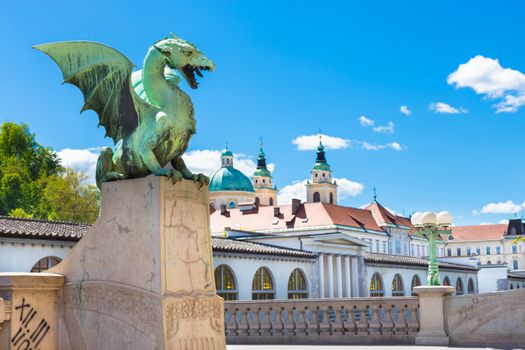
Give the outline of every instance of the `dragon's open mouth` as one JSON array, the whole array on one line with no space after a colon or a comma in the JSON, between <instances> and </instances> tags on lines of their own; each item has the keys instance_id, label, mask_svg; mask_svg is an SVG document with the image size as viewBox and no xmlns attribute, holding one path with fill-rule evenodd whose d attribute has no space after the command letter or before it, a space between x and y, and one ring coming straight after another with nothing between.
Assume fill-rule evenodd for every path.
<instances>
[{"instance_id":1,"label":"dragon's open mouth","mask_svg":"<svg viewBox=\"0 0 525 350\"><path fill-rule=\"evenodd\" d=\"M198 86L198 81L197 83L196 75L200 76L198 77L203 77L201 70L207 71L211 70L211 68L207 66L194 66L190 64L187 64L181 68L181 72L182 72L186 80L192 89L196 89Z\"/></svg>"}]
</instances>

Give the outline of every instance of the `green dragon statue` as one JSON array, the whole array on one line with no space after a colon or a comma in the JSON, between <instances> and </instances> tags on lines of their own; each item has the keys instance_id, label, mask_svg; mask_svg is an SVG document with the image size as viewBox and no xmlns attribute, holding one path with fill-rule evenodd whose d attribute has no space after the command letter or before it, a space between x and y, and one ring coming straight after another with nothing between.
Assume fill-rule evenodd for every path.
<instances>
[{"instance_id":1,"label":"green dragon statue","mask_svg":"<svg viewBox=\"0 0 525 350\"><path fill-rule=\"evenodd\" d=\"M193 105L190 98L178 85L181 80L178 71L193 90L198 87L195 74L202 78L202 71L213 71L215 67L214 63L203 55L193 44L172 35L172 37L155 43L146 54L142 70L133 73L133 64L120 52L103 44L80 41L51 43L34 46L36 49L48 55L57 63L64 77L64 83L69 83L78 87L84 95L84 104L82 111L89 109L93 110L98 114L99 122L116 144L115 151L108 147L102 149L97 162L96 178L97 186L101 188L102 183L113 180L139 178L152 174L170 177L174 183L182 179L189 179L200 183L201 187L209 183L209 179L203 174L192 174L183 161L182 155L187 150L190 138L196 131ZM170 161L173 168L164 168Z\"/></svg>"}]
</instances>

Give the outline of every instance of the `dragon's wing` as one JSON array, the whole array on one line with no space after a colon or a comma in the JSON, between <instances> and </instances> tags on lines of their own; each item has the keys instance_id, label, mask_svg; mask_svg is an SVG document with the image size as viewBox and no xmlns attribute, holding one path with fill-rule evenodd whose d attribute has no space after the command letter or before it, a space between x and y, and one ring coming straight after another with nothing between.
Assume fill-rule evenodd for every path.
<instances>
[{"instance_id":1,"label":"dragon's wing","mask_svg":"<svg viewBox=\"0 0 525 350\"><path fill-rule=\"evenodd\" d=\"M111 137L116 142L134 131L148 108L156 108L138 97L132 87L130 81L133 65L124 55L112 48L102 44L91 42L80 41L76 42L61 42L38 45L34 47L51 57L57 64L61 70L64 78L64 83L69 83L78 87L84 95L84 105L82 110L93 109L99 115L99 125L103 125L106 130L106 135Z\"/></svg>"}]
</instances>

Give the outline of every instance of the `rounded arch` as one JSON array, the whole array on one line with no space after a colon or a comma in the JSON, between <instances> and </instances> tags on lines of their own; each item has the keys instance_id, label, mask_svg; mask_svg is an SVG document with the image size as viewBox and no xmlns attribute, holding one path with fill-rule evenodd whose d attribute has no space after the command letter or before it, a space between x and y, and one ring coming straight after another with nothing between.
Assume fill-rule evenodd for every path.
<instances>
[{"instance_id":1,"label":"rounded arch","mask_svg":"<svg viewBox=\"0 0 525 350\"><path fill-rule=\"evenodd\" d=\"M47 270L55 266L62 261L62 259L58 257L54 256L46 256L35 263L31 269L31 272L42 272Z\"/></svg>"},{"instance_id":2,"label":"rounded arch","mask_svg":"<svg viewBox=\"0 0 525 350\"><path fill-rule=\"evenodd\" d=\"M237 284L235 275L231 267L225 264L220 264L214 271L216 291L217 294L226 300L238 300L238 295Z\"/></svg>"},{"instance_id":3,"label":"rounded arch","mask_svg":"<svg viewBox=\"0 0 525 350\"><path fill-rule=\"evenodd\" d=\"M469 278L468 282L467 289L468 294L473 294L475 293L475 289L474 282L472 278Z\"/></svg>"},{"instance_id":4,"label":"rounded arch","mask_svg":"<svg viewBox=\"0 0 525 350\"><path fill-rule=\"evenodd\" d=\"M515 288L514 287L512 283L511 282L510 287L511 290Z\"/></svg>"},{"instance_id":5,"label":"rounded arch","mask_svg":"<svg viewBox=\"0 0 525 350\"><path fill-rule=\"evenodd\" d=\"M415 287L420 286L421 286L421 280L419 276L420 275L415 274L412 279L411 284L411 292L412 296L414 296L416 295L413 290L414 290Z\"/></svg>"},{"instance_id":6,"label":"rounded arch","mask_svg":"<svg viewBox=\"0 0 525 350\"><path fill-rule=\"evenodd\" d=\"M329 202L330 204L334 204L334 197L333 192L330 192L329 197Z\"/></svg>"},{"instance_id":7,"label":"rounded arch","mask_svg":"<svg viewBox=\"0 0 525 350\"><path fill-rule=\"evenodd\" d=\"M274 205L274 201L273 197L270 197L269 200L269 205L272 206Z\"/></svg>"},{"instance_id":8,"label":"rounded arch","mask_svg":"<svg viewBox=\"0 0 525 350\"><path fill-rule=\"evenodd\" d=\"M456 288L456 295L463 295L464 293L463 281L462 281L461 277L458 277L456 281L455 290Z\"/></svg>"},{"instance_id":9,"label":"rounded arch","mask_svg":"<svg viewBox=\"0 0 525 350\"><path fill-rule=\"evenodd\" d=\"M307 279L305 274L303 270L299 268L295 268L291 273L288 280L288 299L304 299L308 297L308 288Z\"/></svg>"},{"instance_id":10,"label":"rounded arch","mask_svg":"<svg viewBox=\"0 0 525 350\"><path fill-rule=\"evenodd\" d=\"M443 280L443 285L446 286L450 286L451 284L450 285L450 280L448 276L445 276Z\"/></svg>"},{"instance_id":11,"label":"rounded arch","mask_svg":"<svg viewBox=\"0 0 525 350\"><path fill-rule=\"evenodd\" d=\"M255 273L252 282L252 300L258 300L275 299L275 288L274 279L272 274L269 268L265 267L260 267Z\"/></svg>"},{"instance_id":12,"label":"rounded arch","mask_svg":"<svg viewBox=\"0 0 525 350\"><path fill-rule=\"evenodd\" d=\"M372 276L370 283L369 292L371 297L383 297L384 295L384 286L383 281L381 275L377 272L375 272Z\"/></svg>"},{"instance_id":13,"label":"rounded arch","mask_svg":"<svg viewBox=\"0 0 525 350\"><path fill-rule=\"evenodd\" d=\"M313 195L313 202L320 202L320 193L318 192L314 192Z\"/></svg>"},{"instance_id":14,"label":"rounded arch","mask_svg":"<svg viewBox=\"0 0 525 350\"><path fill-rule=\"evenodd\" d=\"M234 201L230 201L228 204L228 206L230 209L234 209L236 206L235 202Z\"/></svg>"},{"instance_id":15,"label":"rounded arch","mask_svg":"<svg viewBox=\"0 0 525 350\"><path fill-rule=\"evenodd\" d=\"M404 285L403 280L400 274L398 273L397 275L396 273L392 281L392 296L404 296Z\"/></svg>"},{"instance_id":16,"label":"rounded arch","mask_svg":"<svg viewBox=\"0 0 525 350\"><path fill-rule=\"evenodd\" d=\"M255 203L258 207L260 204L260 199L261 198L257 197L255 199Z\"/></svg>"}]
</instances>

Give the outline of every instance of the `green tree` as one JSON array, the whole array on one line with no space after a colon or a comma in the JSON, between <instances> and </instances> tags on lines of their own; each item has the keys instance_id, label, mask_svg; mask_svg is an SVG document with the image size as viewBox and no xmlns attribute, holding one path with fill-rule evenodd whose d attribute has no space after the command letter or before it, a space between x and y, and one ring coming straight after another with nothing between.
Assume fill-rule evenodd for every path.
<instances>
[{"instance_id":1,"label":"green tree","mask_svg":"<svg viewBox=\"0 0 525 350\"><path fill-rule=\"evenodd\" d=\"M99 193L97 187L85 183L86 175L70 169L65 169L61 166L59 157L49 147L45 147L36 142L36 137L30 131L27 125L7 122L0 125L0 215L5 215L46 219L92 222L97 218L99 207Z\"/></svg>"}]
</instances>

